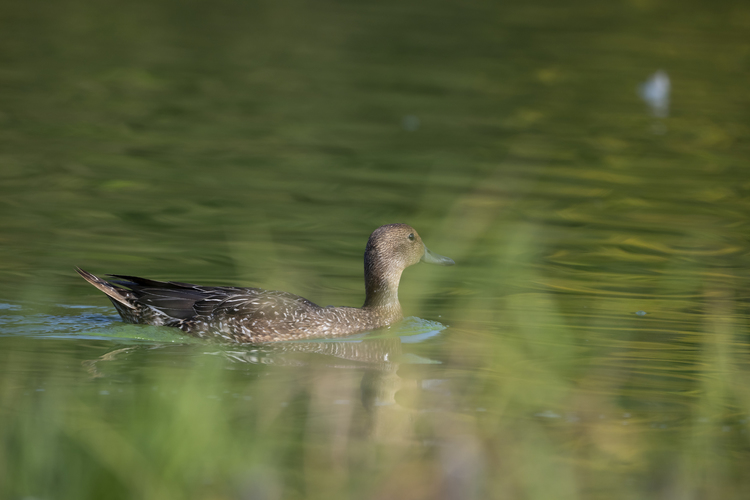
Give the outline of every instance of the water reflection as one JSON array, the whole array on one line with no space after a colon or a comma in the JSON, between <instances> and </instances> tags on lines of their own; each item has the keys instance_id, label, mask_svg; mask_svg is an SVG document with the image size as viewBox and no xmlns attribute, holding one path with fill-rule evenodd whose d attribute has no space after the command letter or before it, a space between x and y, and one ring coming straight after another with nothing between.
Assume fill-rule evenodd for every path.
<instances>
[{"instance_id":1,"label":"water reflection","mask_svg":"<svg viewBox=\"0 0 750 500\"><path fill-rule=\"evenodd\" d=\"M396 394L404 385L404 381L398 374L399 367L404 363L415 364L439 364L440 362L411 354L404 357L401 337L344 341L291 342L262 345L240 349L224 348L214 351L205 351L204 355L220 357L228 362L227 369L238 369L233 364L265 365L279 367L312 367L316 369L349 370L362 373L361 390L361 400L364 408L372 413L382 406L397 405ZM146 350L175 348L175 346L158 344L129 346L112 350L96 358L82 361L82 365L92 378L106 377L106 368L103 363L112 362L123 356ZM440 393L444 391L443 386L444 381L431 379L422 381L419 387L425 390ZM416 388L417 384L412 381L411 387ZM336 402L340 405L344 400Z\"/></svg>"},{"instance_id":2,"label":"water reflection","mask_svg":"<svg viewBox=\"0 0 750 500\"><path fill-rule=\"evenodd\" d=\"M281 366L299 366L303 364L317 364L337 368L359 368L364 365L386 369L400 360L401 356L401 338L393 338L347 341L311 342L288 342L277 345L262 345L254 348L238 350L224 350L206 353L222 356L232 362L260 364L271 364ZM300 355L316 355L315 359ZM355 363L342 363L341 360L357 362Z\"/></svg>"},{"instance_id":3,"label":"water reflection","mask_svg":"<svg viewBox=\"0 0 750 500\"><path fill-rule=\"evenodd\" d=\"M315 342L299 342L265 346L248 350L227 350L210 353L220 355L231 362L249 363L291 367L314 366L317 372L323 367L336 370L351 370L362 374L359 400L369 416L369 435L383 436L383 431L393 427L386 422L393 418L392 413L397 412L399 420L409 410L397 404L396 395L405 385L405 381L398 373L400 365L405 362L400 338L389 338L355 341ZM346 398L326 402L337 406L354 404L353 400ZM343 419L352 418L348 412ZM431 360L419 360L428 364ZM410 386L415 387L415 382L411 381ZM339 424L350 424L341 420Z\"/></svg>"}]
</instances>

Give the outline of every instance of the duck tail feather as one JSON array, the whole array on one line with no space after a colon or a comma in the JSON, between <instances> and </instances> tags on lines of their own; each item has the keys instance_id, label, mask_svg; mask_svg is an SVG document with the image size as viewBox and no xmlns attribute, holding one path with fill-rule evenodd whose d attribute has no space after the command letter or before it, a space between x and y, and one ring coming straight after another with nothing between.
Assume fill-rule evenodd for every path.
<instances>
[{"instance_id":1,"label":"duck tail feather","mask_svg":"<svg viewBox=\"0 0 750 500\"><path fill-rule=\"evenodd\" d=\"M135 309L135 307L123 293L123 290L114 286L108 282L78 267L75 268L79 275L92 285L114 300L130 309Z\"/></svg>"}]
</instances>

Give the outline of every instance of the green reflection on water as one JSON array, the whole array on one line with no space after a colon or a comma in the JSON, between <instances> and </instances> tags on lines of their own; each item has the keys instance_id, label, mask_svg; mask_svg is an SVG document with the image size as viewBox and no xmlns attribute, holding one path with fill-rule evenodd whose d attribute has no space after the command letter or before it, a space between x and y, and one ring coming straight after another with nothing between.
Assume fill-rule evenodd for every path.
<instances>
[{"instance_id":1,"label":"green reflection on water","mask_svg":"<svg viewBox=\"0 0 750 500\"><path fill-rule=\"evenodd\" d=\"M209 3L65 1L52 4L33 1L0 6L0 498L746 498L750 492L748 360L748 98L750 10L743 2L501 3L485 2ZM430 248L457 261L450 270L417 265L404 273L400 295L405 313L449 327L416 343L384 332L353 342L237 348L191 341L172 332L120 324L103 296L78 279L72 267L210 284L236 284L286 290L323 304L358 306L363 301L362 252L370 230L392 221L414 224ZM654 119L635 88L661 67L672 80L670 116Z\"/></svg>"}]
</instances>

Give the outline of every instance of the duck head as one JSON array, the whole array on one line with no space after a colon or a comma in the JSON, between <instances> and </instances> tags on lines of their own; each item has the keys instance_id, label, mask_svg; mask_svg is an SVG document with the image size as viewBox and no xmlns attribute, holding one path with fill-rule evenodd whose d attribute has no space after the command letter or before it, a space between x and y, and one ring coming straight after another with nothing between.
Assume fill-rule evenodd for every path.
<instances>
[{"instance_id":1,"label":"duck head","mask_svg":"<svg viewBox=\"0 0 750 500\"><path fill-rule=\"evenodd\" d=\"M430 251L422 241L416 230L407 224L389 224L378 228L371 234L366 247L364 263L365 269L366 297L365 306L381 306L398 305L398 287L401 275L404 269L421 261L441 265L455 265L453 260Z\"/></svg>"}]
</instances>

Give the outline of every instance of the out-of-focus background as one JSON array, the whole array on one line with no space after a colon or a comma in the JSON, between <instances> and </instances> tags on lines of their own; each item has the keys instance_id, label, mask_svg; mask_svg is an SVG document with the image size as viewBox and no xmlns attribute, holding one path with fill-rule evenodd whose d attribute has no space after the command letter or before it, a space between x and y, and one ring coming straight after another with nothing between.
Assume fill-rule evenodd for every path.
<instances>
[{"instance_id":1,"label":"out-of-focus background","mask_svg":"<svg viewBox=\"0 0 750 500\"><path fill-rule=\"evenodd\" d=\"M750 297L750 3L737 1L389 1L30 1L0 3L0 498L17 499L620 499L742 499L750 497L750 366L747 301ZM362 253L371 230L393 221L413 224L430 248L457 261L454 268L419 265L405 271L400 292L406 322L351 341L233 347L193 340L168 329L123 324L105 297L74 274L73 268L191 282L265 287L297 293L319 304L358 306L363 302Z\"/></svg>"}]
</instances>

